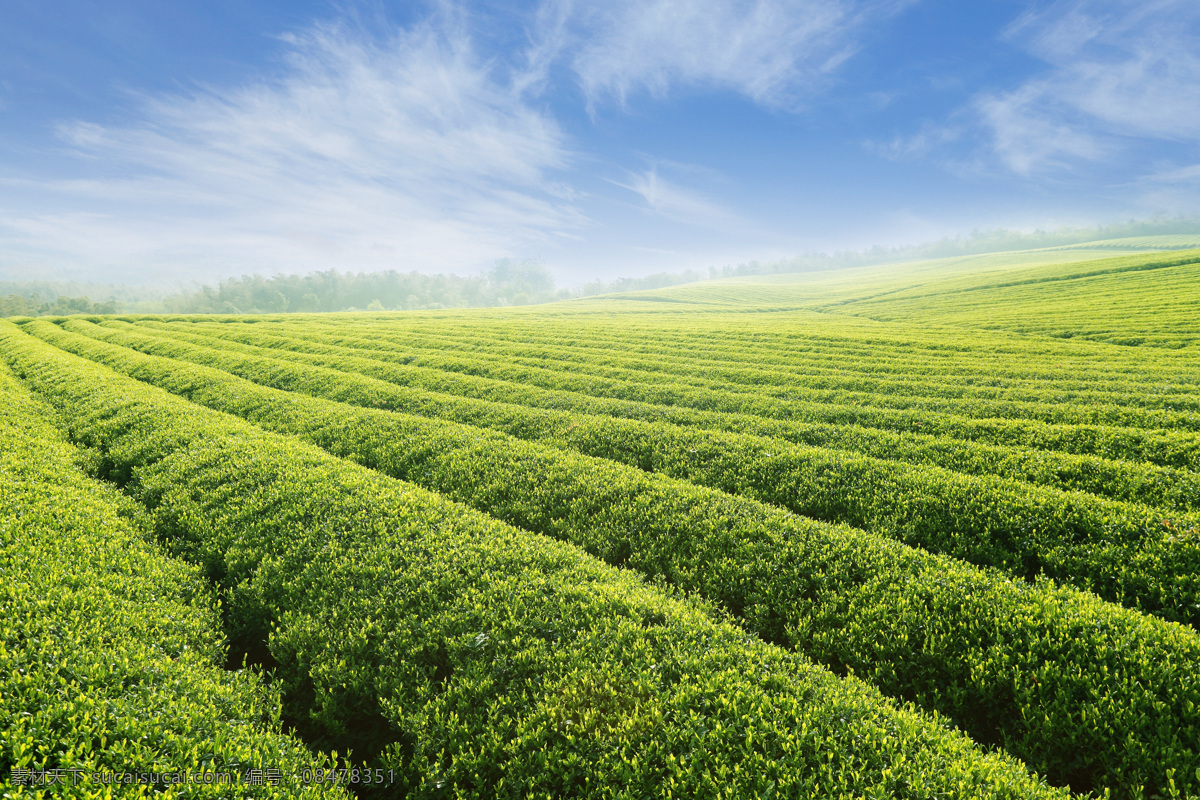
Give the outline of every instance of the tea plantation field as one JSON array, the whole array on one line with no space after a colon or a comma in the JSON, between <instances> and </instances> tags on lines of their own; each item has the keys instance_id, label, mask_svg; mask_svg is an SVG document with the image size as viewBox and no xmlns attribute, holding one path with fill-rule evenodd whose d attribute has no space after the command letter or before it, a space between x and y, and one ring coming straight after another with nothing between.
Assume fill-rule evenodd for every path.
<instances>
[{"instance_id":1,"label":"tea plantation field","mask_svg":"<svg viewBox=\"0 0 1200 800\"><path fill-rule=\"evenodd\" d=\"M331 315L66 317L0 320L0 779L5 796L369 797L858 798L1200 797L1200 250L1174 237L856 269L732 279L523 308Z\"/></svg>"}]
</instances>

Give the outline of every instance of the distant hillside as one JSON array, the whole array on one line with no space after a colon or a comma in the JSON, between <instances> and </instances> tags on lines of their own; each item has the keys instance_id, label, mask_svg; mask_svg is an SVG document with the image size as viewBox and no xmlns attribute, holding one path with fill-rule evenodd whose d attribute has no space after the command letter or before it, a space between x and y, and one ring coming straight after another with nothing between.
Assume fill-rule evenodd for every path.
<instances>
[{"instance_id":1,"label":"distant hillside","mask_svg":"<svg viewBox=\"0 0 1200 800\"><path fill-rule=\"evenodd\" d=\"M382 311L532 305L560 300L656 289L727 278L772 275L807 274L937 260L999 256L1007 263L1028 253L1071 252L1085 258L1111 251L1132 253L1200 247L1200 221L1182 218L1083 228L1066 228L1029 232L995 229L903 247L876 247L832 253L812 252L774 261L749 261L701 269L594 281L572 288L560 288L545 265L535 260L501 259L480 275L428 274L415 271L344 272L334 269L305 274L245 275L169 295L160 288L38 281L0 282L0 316L29 316L128 313L303 313L363 310Z\"/></svg>"},{"instance_id":2,"label":"distant hillside","mask_svg":"<svg viewBox=\"0 0 1200 800\"><path fill-rule=\"evenodd\" d=\"M1047 249L1102 249L1125 250L1167 250L1200 248L1200 234L1176 234L1153 236L1129 237L1088 242Z\"/></svg>"},{"instance_id":3,"label":"distant hillside","mask_svg":"<svg viewBox=\"0 0 1200 800\"><path fill-rule=\"evenodd\" d=\"M1063 339L1082 339L1120 345L1176 349L1200 347L1200 318L1196 313L1200 271L1200 249L1124 252L1117 248L1088 247L992 254L801 274L734 278L644 292L610 296L609 302L632 307L679 305L688 310L718 310L738 313L793 312L818 315L830 323L856 317L865 322L906 324L946 332L953 338L984 330Z\"/></svg>"}]
</instances>

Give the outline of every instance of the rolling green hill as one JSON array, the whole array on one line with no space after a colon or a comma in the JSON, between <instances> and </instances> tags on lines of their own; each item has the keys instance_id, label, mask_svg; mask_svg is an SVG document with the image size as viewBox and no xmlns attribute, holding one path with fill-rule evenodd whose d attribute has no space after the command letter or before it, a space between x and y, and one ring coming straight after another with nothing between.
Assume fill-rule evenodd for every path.
<instances>
[{"instance_id":1,"label":"rolling green hill","mask_svg":"<svg viewBox=\"0 0 1200 800\"><path fill-rule=\"evenodd\" d=\"M25 519L54 485L94 486L110 520L87 532L75 516L43 513L38 524L55 537L134 538L160 571L188 575L183 597L129 588L120 619L122 647L179 648L157 620L189 616L207 657L187 664L188 681L222 701L222 717L188 721L120 757L161 765L194 747L277 748L298 789L314 785L299 763L360 769L324 780L368 797L1049 797L1092 793L1121 798L1200 797L1200 252L1186 236L713 281L525 307L361 314L73 316L0 322L1 388L20 400L0 431L30 490L0 494L2 519ZM27 744L21 714L60 721L95 692L69 677L54 692L10 692L25 708L4 718L3 769L101 763L99 736L130 727L122 709L73 746L48 736ZM24 593L0 651L30 664L29 631L59 631L66 612ZM126 564L111 547L77 577L53 570L40 579L83 586ZM245 692L264 691L260 670L271 682L265 717L242 724ZM247 667L224 690L216 662ZM121 687L158 685L112 672Z\"/></svg>"}]
</instances>

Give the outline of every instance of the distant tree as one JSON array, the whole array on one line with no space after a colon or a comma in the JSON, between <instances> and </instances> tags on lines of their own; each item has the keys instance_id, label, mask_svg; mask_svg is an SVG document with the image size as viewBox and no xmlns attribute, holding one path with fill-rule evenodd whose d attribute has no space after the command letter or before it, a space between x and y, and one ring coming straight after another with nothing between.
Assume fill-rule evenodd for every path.
<instances>
[{"instance_id":1,"label":"distant tree","mask_svg":"<svg viewBox=\"0 0 1200 800\"><path fill-rule=\"evenodd\" d=\"M38 303L35 301L20 295L10 294L0 300L0 316L6 317L15 316L37 316Z\"/></svg>"},{"instance_id":2,"label":"distant tree","mask_svg":"<svg viewBox=\"0 0 1200 800\"><path fill-rule=\"evenodd\" d=\"M487 272L485 276L499 305L513 305L543 302L552 298L554 291L554 280L545 266L539 261L517 261L507 258L496 261L492 269Z\"/></svg>"}]
</instances>

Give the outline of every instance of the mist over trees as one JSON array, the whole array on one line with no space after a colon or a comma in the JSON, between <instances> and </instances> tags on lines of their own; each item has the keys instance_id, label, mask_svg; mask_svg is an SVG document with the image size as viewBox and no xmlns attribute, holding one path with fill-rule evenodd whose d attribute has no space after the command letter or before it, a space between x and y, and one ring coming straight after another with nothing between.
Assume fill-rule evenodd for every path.
<instances>
[{"instance_id":1,"label":"mist over trees","mask_svg":"<svg viewBox=\"0 0 1200 800\"><path fill-rule=\"evenodd\" d=\"M121 309L121 305L116 299L99 302L93 302L85 296L73 297L61 295L52 300L43 300L36 291L28 296L13 293L0 297L0 317L25 316L62 316L76 314L109 314L118 313Z\"/></svg>"},{"instance_id":2,"label":"mist over trees","mask_svg":"<svg viewBox=\"0 0 1200 800\"><path fill-rule=\"evenodd\" d=\"M221 281L218 285L172 294L136 287L38 281L0 283L0 316L23 316L126 313L304 313L356 310L406 310L526 305L580 297L660 288L684 283L739 276L803 272L993 252L1063 247L1090 242L1134 237L1200 233L1200 219L1180 217L1127 222L1097 227L1063 227L1048 231L977 230L970 234L906 247L876 247L830 253L812 252L777 261L751 261L718 267L594 281L572 289L558 288L546 266L539 261L500 258L489 270L474 276L412 272L341 272L335 269L301 275L247 275ZM1119 250L1120 243L1107 245Z\"/></svg>"},{"instance_id":3,"label":"mist over trees","mask_svg":"<svg viewBox=\"0 0 1200 800\"><path fill-rule=\"evenodd\" d=\"M464 277L452 274L429 275L413 271L405 273L394 271L352 273L329 270L302 275L246 276L223 281L216 288L206 286L197 291L165 298L163 303L167 311L175 313L252 313L321 312L355 310L405 310L441 308L522 305L551 301L565 295L557 291L552 277L543 264L502 258L483 275Z\"/></svg>"},{"instance_id":4,"label":"mist over trees","mask_svg":"<svg viewBox=\"0 0 1200 800\"><path fill-rule=\"evenodd\" d=\"M654 288L720 276L716 268L706 272L661 273L640 278L622 278L612 281L595 281L577 289L559 289L548 269L539 261L500 259L482 275L466 277L450 274L429 275L417 272L400 273L395 271L350 273L331 270L304 275L246 276L221 282L217 287L204 287L197 291L163 299L164 310L173 313L257 313L320 312L358 310L406 310L527 305L594 295Z\"/></svg>"},{"instance_id":5,"label":"mist over trees","mask_svg":"<svg viewBox=\"0 0 1200 800\"><path fill-rule=\"evenodd\" d=\"M74 314L107 314L129 312L153 313L162 309L161 302L168 292L160 288L131 286L92 282L40 280L0 281L0 316L62 316Z\"/></svg>"},{"instance_id":6,"label":"mist over trees","mask_svg":"<svg viewBox=\"0 0 1200 800\"><path fill-rule=\"evenodd\" d=\"M333 270L301 276L248 276L223 282L215 289L206 287L195 293L165 299L167 310L179 313L233 313L368 310L408 310L438 308L524 305L581 297L660 288L685 283L739 276L792 273L1002 251L1058 247L1106 239L1199 232L1200 221L1189 217L1130 222L1098 227L1060 228L1050 231L978 230L969 235L904 247L881 247L832 253L812 252L777 261L751 261L718 267L594 281L574 289L559 289L542 262L501 259L481 276L463 277L451 274L427 275L416 272L340 273Z\"/></svg>"},{"instance_id":7,"label":"mist over trees","mask_svg":"<svg viewBox=\"0 0 1200 800\"><path fill-rule=\"evenodd\" d=\"M920 258L937 258L995 252L1063 247L1091 242L1103 242L1114 239L1181 234L1200 234L1200 218L1179 216L1130 221L1099 226L1064 226L1049 230L1036 230L1031 232L1003 229L977 229L969 235L943 238L934 242L898 248L875 248L865 252L884 261Z\"/></svg>"}]
</instances>

